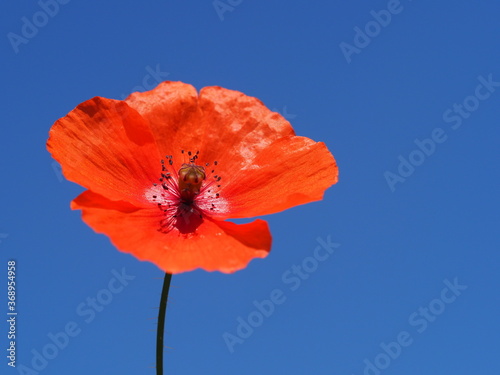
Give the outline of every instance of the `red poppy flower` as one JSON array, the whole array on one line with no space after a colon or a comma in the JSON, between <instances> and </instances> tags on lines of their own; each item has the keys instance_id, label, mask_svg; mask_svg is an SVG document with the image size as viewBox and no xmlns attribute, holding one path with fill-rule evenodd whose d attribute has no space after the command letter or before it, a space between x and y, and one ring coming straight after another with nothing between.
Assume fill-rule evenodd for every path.
<instances>
[{"instance_id":1,"label":"red poppy flower","mask_svg":"<svg viewBox=\"0 0 500 375\"><path fill-rule=\"evenodd\" d=\"M88 189L72 202L72 209L81 209L83 220L97 232L106 234L117 248L142 260L151 261L167 273L177 273L200 268L210 271L233 272L245 267L252 258L267 256L272 240L266 221L260 220L240 225L224 220L271 214L294 206L321 199L325 190L337 181L338 172L334 158L323 143L318 143L304 137L296 136L291 126L280 114L270 111L258 99L219 87L205 87L198 94L193 86L179 82L164 82L151 91L133 94L123 101L96 97L81 104L53 125L47 145L52 155L61 165L66 178Z\"/></svg>"}]
</instances>

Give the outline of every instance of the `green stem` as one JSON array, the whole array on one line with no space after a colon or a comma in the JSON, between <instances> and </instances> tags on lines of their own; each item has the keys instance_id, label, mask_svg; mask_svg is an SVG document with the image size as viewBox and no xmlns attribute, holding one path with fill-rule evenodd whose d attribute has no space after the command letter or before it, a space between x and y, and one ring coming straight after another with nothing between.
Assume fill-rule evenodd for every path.
<instances>
[{"instance_id":1,"label":"green stem","mask_svg":"<svg viewBox=\"0 0 500 375\"><path fill-rule=\"evenodd\" d=\"M156 370L157 375L163 375L163 368L164 334L165 320L168 296L172 275L166 272L165 276L162 290L159 309L158 322L157 334L156 357Z\"/></svg>"}]
</instances>

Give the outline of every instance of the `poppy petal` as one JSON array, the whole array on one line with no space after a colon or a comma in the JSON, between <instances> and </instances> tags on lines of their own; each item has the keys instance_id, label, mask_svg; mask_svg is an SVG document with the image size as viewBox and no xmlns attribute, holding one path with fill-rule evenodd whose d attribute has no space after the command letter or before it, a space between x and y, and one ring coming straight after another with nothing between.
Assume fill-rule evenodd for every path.
<instances>
[{"instance_id":1,"label":"poppy petal","mask_svg":"<svg viewBox=\"0 0 500 375\"><path fill-rule=\"evenodd\" d=\"M159 84L155 89L149 91L132 93L129 97L125 99L129 106L133 108L147 121L157 143L161 156L173 155L175 161L179 157L182 149L187 150L198 150L203 138L205 131L201 126L200 115L200 111L198 105L198 95L196 89L191 85L180 82L173 82L167 81Z\"/></svg>"},{"instance_id":2,"label":"poppy petal","mask_svg":"<svg viewBox=\"0 0 500 375\"><path fill-rule=\"evenodd\" d=\"M152 185L152 181L157 181L161 174L160 159L155 143L148 125L136 111L123 102L99 97L95 97L79 105L67 115L56 122L51 129L47 146L53 157L61 164L63 173L66 178L83 186L112 200L127 200L136 204L150 204L145 200L143 192Z\"/></svg>"},{"instance_id":3,"label":"poppy petal","mask_svg":"<svg viewBox=\"0 0 500 375\"><path fill-rule=\"evenodd\" d=\"M210 271L220 271L226 273L230 273L243 268L254 258L264 258L270 250L272 239L266 222L262 220L257 220L247 224L239 224L205 219L193 234L183 235L175 230L165 233L158 231L162 217L161 211L153 209L143 209L135 207L127 202L116 202L87 190L72 202L72 209L82 209L82 219L97 232L106 234L117 248L122 251L133 255L142 261L150 261L166 272L173 273L178 273L200 268Z\"/></svg>"},{"instance_id":4,"label":"poppy petal","mask_svg":"<svg viewBox=\"0 0 500 375\"><path fill-rule=\"evenodd\" d=\"M208 161L215 160L219 162L218 172L237 170L250 164L257 155L277 139L295 134L289 122L278 113L270 111L258 98L248 96L240 92L217 87L205 87L200 91L199 104L202 114L202 127L205 131L203 138L204 143L201 149L201 156Z\"/></svg>"},{"instance_id":5,"label":"poppy petal","mask_svg":"<svg viewBox=\"0 0 500 375\"><path fill-rule=\"evenodd\" d=\"M338 181L338 169L334 158L322 142L315 142L308 138L295 136L280 138L265 149L254 159L252 164L232 174L222 185L221 196L227 197L230 208L228 217L233 218L251 217L279 212L294 206L314 201L321 200L326 189Z\"/></svg>"},{"instance_id":6,"label":"poppy petal","mask_svg":"<svg viewBox=\"0 0 500 375\"><path fill-rule=\"evenodd\" d=\"M183 161L182 150L195 152L200 151L198 162L202 165L216 161L226 169L237 169L249 164L257 154L275 140L285 136L295 135L291 125L280 114L270 111L259 99L245 95L240 92L219 87L206 87L201 90L199 96L193 86L180 82L171 82L167 81L160 84L152 91L132 93L125 101L140 113L142 117L148 121L162 155L172 155L177 169Z\"/></svg>"}]
</instances>

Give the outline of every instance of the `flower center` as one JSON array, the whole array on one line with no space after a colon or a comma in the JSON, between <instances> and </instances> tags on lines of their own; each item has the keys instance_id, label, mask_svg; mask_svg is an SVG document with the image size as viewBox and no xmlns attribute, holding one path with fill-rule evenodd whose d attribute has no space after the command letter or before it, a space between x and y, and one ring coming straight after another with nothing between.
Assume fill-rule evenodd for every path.
<instances>
[{"instance_id":1,"label":"flower center","mask_svg":"<svg viewBox=\"0 0 500 375\"><path fill-rule=\"evenodd\" d=\"M148 194L150 198L164 214L164 219L161 219L159 231L167 233L175 228L182 234L193 233L202 222L205 216L210 216L218 212L218 206L225 208L226 204L218 192L221 187L220 183L221 177L214 173L218 161L213 162L212 168L210 163L206 163L202 166L197 164L199 150L194 155L190 150L187 154L189 158L189 163L182 163L179 169L175 169L171 154L161 161L162 168L160 184L155 183Z\"/></svg>"},{"instance_id":2,"label":"flower center","mask_svg":"<svg viewBox=\"0 0 500 375\"><path fill-rule=\"evenodd\" d=\"M201 187L206 177L205 171L204 167L193 164L189 164L183 163L178 173L178 182L181 198L184 202L188 203L192 203L194 199L200 192Z\"/></svg>"}]
</instances>

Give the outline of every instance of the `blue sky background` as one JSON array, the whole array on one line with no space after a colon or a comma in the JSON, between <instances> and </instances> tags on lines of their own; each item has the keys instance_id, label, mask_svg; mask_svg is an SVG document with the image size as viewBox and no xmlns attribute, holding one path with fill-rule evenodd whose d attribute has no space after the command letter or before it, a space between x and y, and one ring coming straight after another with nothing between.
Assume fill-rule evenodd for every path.
<instances>
[{"instance_id":1,"label":"blue sky background","mask_svg":"<svg viewBox=\"0 0 500 375\"><path fill-rule=\"evenodd\" d=\"M498 352L500 335L498 173L500 83L477 88L481 81L500 82L500 4L495 1L377 1L331 2L222 0L228 10L219 14L211 1L70 1L50 10L54 15L44 16L37 1L6 1L1 6L2 127L1 132L0 301L2 314L7 312L7 260L16 259L18 268L17 369L10 368L2 354L1 374L154 374L156 317L163 273L153 265L116 251L105 236L95 234L68 205L83 188L62 179L44 145L51 124L93 95L119 99L140 87L150 70L162 72L157 79L181 80L199 88L215 84L254 96L289 118L297 133L326 143L338 161L341 181L327 192L324 200L267 217L274 237L273 250L267 259L253 261L247 269L231 275L198 271L174 276L167 316L165 374L314 374L318 375L403 374L499 374ZM282 290L285 300L230 352L223 333L237 335L238 319L259 318L253 301L268 299L274 289ZM318 238L340 244L332 255L312 268L311 260ZM54 354L49 336L62 331L73 321L78 334ZM106 293L110 280L124 269L132 278L119 294ZM435 131L442 135L433 152L422 159L415 141L430 138ZM86 300L97 296L114 298L91 321ZM411 157L417 165L390 188L385 175L397 176L400 162ZM305 263L310 271L295 291L287 280L295 266ZM20 364L32 369L34 355L45 352L51 357L40 371L20 371ZM383 11L385 27L375 24L372 12L392 9L390 22ZM0 331L1 352L6 354L8 325L4 318ZM369 40L355 39L355 26L372 34ZM23 30L23 17L40 25L36 31ZM359 49L347 58L340 46L343 42ZM8 32L27 39L17 46L9 40ZM466 286L452 293L445 281ZM453 112L454 104L465 106L461 116ZM391 358L384 352L383 343L393 350ZM406 346L395 347L398 336Z\"/></svg>"}]
</instances>

